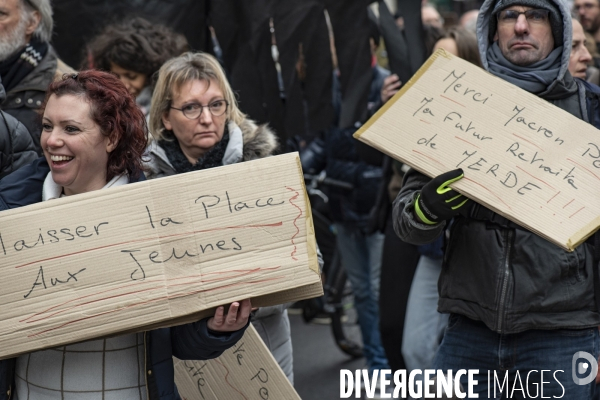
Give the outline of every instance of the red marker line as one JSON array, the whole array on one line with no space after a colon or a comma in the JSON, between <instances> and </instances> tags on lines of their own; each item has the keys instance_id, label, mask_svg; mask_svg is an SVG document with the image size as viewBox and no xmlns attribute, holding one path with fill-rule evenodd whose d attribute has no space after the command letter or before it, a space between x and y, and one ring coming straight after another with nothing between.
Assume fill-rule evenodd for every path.
<instances>
[{"instance_id":1,"label":"red marker line","mask_svg":"<svg viewBox=\"0 0 600 400\"><path fill-rule=\"evenodd\" d=\"M57 326L32 334L27 337L33 337L41 335L45 333L53 331L75 323L87 320L104 315L125 310L126 309L149 303L166 300L167 299L173 299L190 296L203 292L207 292L219 289L235 286L249 284L256 284L276 280L284 279L286 277L282 277L278 278L273 278L254 281L240 282L215 288L198 290L177 295L168 295L146 301L136 303L125 306L118 309L111 310L66 322Z\"/></svg>"},{"instance_id":2,"label":"red marker line","mask_svg":"<svg viewBox=\"0 0 600 400\"><path fill-rule=\"evenodd\" d=\"M437 160L423 153L416 150L412 150L412 151L421 155L441 165L445 168L445 165L440 162Z\"/></svg>"},{"instance_id":3,"label":"red marker line","mask_svg":"<svg viewBox=\"0 0 600 400\"><path fill-rule=\"evenodd\" d=\"M159 286L151 288L139 290L129 292L105 297L98 299L85 302L71 306L70 307L58 310L56 312L34 319L29 319L34 317L33 316L23 321L28 321L25 323L32 323L48 319L59 314L87 305L121 297L138 294L149 291L158 290L163 288ZM39 315L43 313L39 313Z\"/></svg>"},{"instance_id":4,"label":"red marker line","mask_svg":"<svg viewBox=\"0 0 600 400\"><path fill-rule=\"evenodd\" d=\"M568 203L563 206L563 210L565 208L572 203L575 199L572 199L572 200L568 202Z\"/></svg>"},{"instance_id":5,"label":"red marker line","mask_svg":"<svg viewBox=\"0 0 600 400\"><path fill-rule=\"evenodd\" d=\"M538 146L534 143L527 139L514 133L512 134L522 140L527 142L540 150L544 151L543 150L543 149Z\"/></svg>"},{"instance_id":6,"label":"red marker line","mask_svg":"<svg viewBox=\"0 0 600 400\"><path fill-rule=\"evenodd\" d=\"M585 206L581 208L574 213L570 216L568 217L570 218L574 216L574 215L578 213L585 208Z\"/></svg>"},{"instance_id":7,"label":"red marker line","mask_svg":"<svg viewBox=\"0 0 600 400\"><path fill-rule=\"evenodd\" d=\"M522 167L517 166L517 168L531 177L543 183L547 186L555 190L557 190L556 189L546 182L541 179L538 178L521 168Z\"/></svg>"},{"instance_id":8,"label":"red marker line","mask_svg":"<svg viewBox=\"0 0 600 400\"><path fill-rule=\"evenodd\" d=\"M466 108L466 106L450 98L443 95L440 95L441 97L453 102L461 106Z\"/></svg>"},{"instance_id":9,"label":"red marker line","mask_svg":"<svg viewBox=\"0 0 600 400\"><path fill-rule=\"evenodd\" d=\"M207 272L203 273L203 275L222 274L228 274L234 272L254 272L272 270L276 270L280 268L282 266L276 266L278 267L261 268L261 267L250 269L239 269L235 270L219 271ZM179 278L175 278L173 279L177 279Z\"/></svg>"},{"instance_id":10,"label":"red marker line","mask_svg":"<svg viewBox=\"0 0 600 400\"><path fill-rule=\"evenodd\" d=\"M581 168L585 170L595 177L596 177L596 179L600 180L600 177L593 172L587 168L581 165L573 160L569 158L566 159L568 160L575 164Z\"/></svg>"},{"instance_id":11,"label":"red marker line","mask_svg":"<svg viewBox=\"0 0 600 400\"><path fill-rule=\"evenodd\" d=\"M175 280L183 280L187 279L189 281L185 282L176 284L168 284L167 287L169 288L179 286L189 285L191 283L195 283L195 278L200 277L200 283L208 283L217 282L240 277L246 275L251 274L256 271L248 271L250 272L239 273L235 275L229 276L221 276L216 278L208 279L202 279L202 275L194 275L186 277L173 278L168 281Z\"/></svg>"},{"instance_id":12,"label":"red marker line","mask_svg":"<svg viewBox=\"0 0 600 400\"><path fill-rule=\"evenodd\" d=\"M294 247L294 248L291 254L291 258L296 261L299 260L294 256L297 251L297 248L294 241L295 237L300 233L300 230L296 223L298 219L302 216L302 209L291 200L296 200L299 196L299 192L295 191L295 189L289 187L285 187L289 190L296 193L294 196L289 199L290 204L291 204L299 210L299 212L298 216L294 219L293 223L297 230L297 232L292 236L291 241L291 242Z\"/></svg>"},{"instance_id":13,"label":"red marker line","mask_svg":"<svg viewBox=\"0 0 600 400\"><path fill-rule=\"evenodd\" d=\"M43 262L72 256L106 248L114 247L128 244L168 238L197 234L198 233L204 233L224 230L235 229L257 228L272 227L279 227L283 225L283 222L276 222L278 223L266 224L261 224L245 225L224 227L208 229L161 236L156 236L122 242L97 247L80 251L33 261L20 265L14 267L17 269L30 265Z\"/></svg>"},{"instance_id":14,"label":"red marker line","mask_svg":"<svg viewBox=\"0 0 600 400\"><path fill-rule=\"evenodd\" d=\"M25 319L18 321L20 322L24 322L30 319L48 312L52 310L73 302L87 298L106 293L130 287L135 285L139 285L139 282L132 282L132 283L118 287L113 288L99 292L83 296L73 299L67 301L56 305L36 313ZM150 278L145 281L148 282L154 281L158 279L155 279ZM151 290L153 289L148 289Z\"/></svg>"},{"instance_id":15,"label":"red marker line","mask_svg":"<svg viewBox=\"0 0 600 400\"><path fill-rule=\"evenodd\" d=\"M480 149L480 147L464 139L457 136L454 137L469 144L479 149Z\"/></svg>"},{"instance_id":16,"label":"red marker line","mask_svg":"<svg viewBox=\"0 0 600 400\"><path fill-rule=\"evenodd\" d=\"M420 119L420 121L426 123L426 124L430 124L431 126L431 123L422 119Z\"/></svg>"},{"instance_id":17,"label":"red marker line","mask_svg":"<svg viewBox=\"0 0 600 400\"><path fill-rule=\"evenodd\" d=\"M474 180L464 177L461 179L464 179L474 183L474 184L478 185L486 190L490 193L506 206L508 209L512 210L512 208L499 197L496 194L486 187L479 183L474 181Z\"/></svg>"},{"instance_id":18,"label":"red marker line","mask_svg":"<svg viewBox=\"0 0 600 400\"><path fill-rule=\"evenodd\" d=\"M223 281L232 279L258 272L262 271L271 270L275 270L280 268L280 266L272 268L257 268L253 270L245 272L239 273L237 275L222 277L211 279L202 279L200 283L209 283ZM184 286L195 282L186 282L175 284L170 284L166 287L170 288L178 286ZM170 279L173 280L178 280L191 279L196 276L190 276L188 277L183 277Z\"/></svg>"},{"instance_id":19,"label":"red marker line","mask_svg":"<svg viewBox=\"0 0 600 400\"><path fill-rule=\"evenodd\" d=\"M95 293L73 299L54 306L36 313L25 319L18 321L21 322L34 322L40 319L32 320L31 319L63 306L70 303L112 291L118 290L141 284L138 282ZM234 270L224 271L210 272L198 275L192 275L184 277L173 278L166 280L169 282L185 279L200 278L204 275L221 274L227 274L233 272L239 273L239 275L224 277L219 280L231 279L240 276L245 272L251 273L263 271L267 271L279 269L280 265L276 267ZM46 317L50 317L81 306L90 304L109 299L127 295L141 293L147 291L158 290L162 289L162 285L158 287L150 288L102 298L85 302L54 312ZM155 278L148 278L145 282L158 281L162 283L163 279ZM166 287L181 286L182 284L173 284ZM189 282L183 284L190 285Z\"/></svg>"},{"instance_id":20,"label":"red marker line","mask_svg":"<svg viewBox=\"0 0 600 400\"><path fill-rule=\"evenodd\" d=\"M225 370L226 371L225 380L228 386L229 386L243 397L244 400L250 400L245 395L230 383L228 379L230 374L230 372L228 368L222 363L217 359L215 359L215 362L222 366Z\"/></svg>"},{"instance_id":21,"label":"red marker line","mask_svg":"<svg viewBox=\"0 0 600 400\"><path fill-rule=\"evenodd\" d=\"M560 191L558 192L551 198L546 202L548 203L552 200L559 194L561 193Z\"/></svg>"}]
</instances>

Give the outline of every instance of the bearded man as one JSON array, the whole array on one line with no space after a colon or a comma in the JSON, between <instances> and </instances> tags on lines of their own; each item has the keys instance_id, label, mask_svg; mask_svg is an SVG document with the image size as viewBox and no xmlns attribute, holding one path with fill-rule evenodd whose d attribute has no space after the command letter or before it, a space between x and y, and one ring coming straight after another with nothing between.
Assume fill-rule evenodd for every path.
<instances>
[{"instance_id":1,"label":"bearded man","mask_svg":"<svg viewBox=\"0 0 600 400\"><path fill-rule=\"evenodd\" d=\"M50 43L53 27L52 10L49 0L0 0L0 75L7 94L6 98L0 106L3 110L12 115L28 129L32 137L37 153L42 155L39 138L41 131L41 123L37 111L41 106L45 96L46 89L51 82L65 73L71 73L75 71L59 60Z\"/></svg>"}]
</instances>

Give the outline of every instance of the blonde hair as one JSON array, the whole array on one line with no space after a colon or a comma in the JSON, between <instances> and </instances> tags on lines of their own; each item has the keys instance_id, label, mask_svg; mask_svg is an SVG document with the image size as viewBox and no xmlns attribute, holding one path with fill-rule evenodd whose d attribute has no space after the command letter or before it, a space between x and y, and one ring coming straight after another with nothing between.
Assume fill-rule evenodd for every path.
<instances>
[{"instance_id":1,"label":"blonde hair","mask_svg":"<svg viewBox=\"0 0 600 400\"><path fill-rule=\"evenodd\" d=\"M188 52L169 60L158 70L158 77L151 101L149 130L156 141L164 139L166 130L162 120L163 115L168 112L172 104L173 94L178 92L185 83L193 80L214 81L219 87L229 105L227 111L227 120L232 121L239 125L243 122L246 117L239 109L234 93L219 62L209 54L201 52Z\"/></svg>"}]
</instances>

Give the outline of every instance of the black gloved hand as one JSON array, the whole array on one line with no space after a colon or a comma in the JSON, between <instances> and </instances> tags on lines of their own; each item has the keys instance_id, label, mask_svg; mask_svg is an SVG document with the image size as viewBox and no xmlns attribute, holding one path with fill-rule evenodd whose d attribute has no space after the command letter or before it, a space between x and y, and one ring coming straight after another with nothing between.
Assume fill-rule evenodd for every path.
<instances>
[{"instance_id":1,"label":"black gloved hand","mask_svg":"<svg viewBox=\"0 0 600 400\"><path fill-rule=\"evenodd\" d=\"M432 225L451 218L459 213L459 209L467 203L468 199L449 187L448 185L464 177L463 169L457 169L445 173L436 177L424 186L415 203L415 212L417 216L423 223Z\"/></svg>"}]
</instances>

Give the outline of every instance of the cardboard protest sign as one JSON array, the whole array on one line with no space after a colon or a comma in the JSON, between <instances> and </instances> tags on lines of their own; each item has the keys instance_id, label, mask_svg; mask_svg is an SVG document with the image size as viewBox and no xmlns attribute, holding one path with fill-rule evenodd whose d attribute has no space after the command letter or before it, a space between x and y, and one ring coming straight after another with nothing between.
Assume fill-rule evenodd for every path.
<instances>
[{"instance_id":1,"label":"cardboard protest sign","mask_svg":"<svg viewBox=\"0 0 600 400\"><path fill-rule=\"evenodd\" d=\"M136 331L194 321L213 312L214 307L251 297L255 306L265 306L321 295L322 289L318 268L313 226L298 155L294 153L244 163L70 196L0 213L0 280L5 283L0 300L0 358L40 349L130 331Z\"/></svg>"},{"instance_id":2,"label":"cardboard protest sign","mask_svg":"<svg viewBox=\"0 0 600 400\"><path fill-rule=\"evenodd\" d=\"M250 325L241 340L233 347L224 352L219 358L205 361L195 361L174 359L175 371L175 383L183 400L258 400L271 399L300 400L299 396L254 328Z\"/></svg>"},{"instance_id":3,"label":"cardboard protest sign","mask_svg":"<svg viewBox=\"0 0 600 400\"><path fill-rule=\"evenodd\" d=\"M450 186L491 209L565 249L572 250L600 227L600 130L563 110L459 58L438 49L406 85L372 118L355 134L356 138L432 177L457 168L464 169L464 178Z\"/></svg>"}]
</instances>

